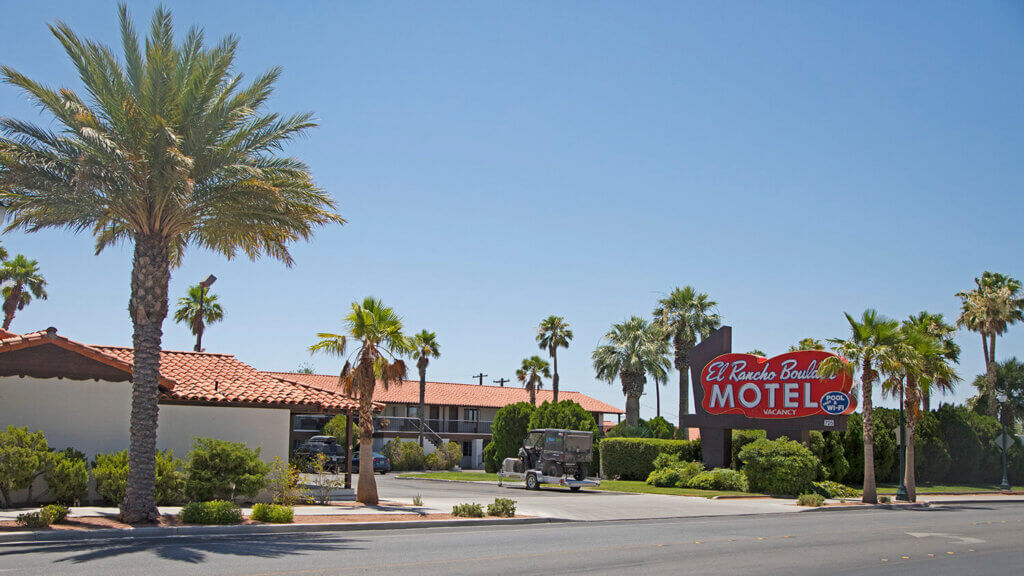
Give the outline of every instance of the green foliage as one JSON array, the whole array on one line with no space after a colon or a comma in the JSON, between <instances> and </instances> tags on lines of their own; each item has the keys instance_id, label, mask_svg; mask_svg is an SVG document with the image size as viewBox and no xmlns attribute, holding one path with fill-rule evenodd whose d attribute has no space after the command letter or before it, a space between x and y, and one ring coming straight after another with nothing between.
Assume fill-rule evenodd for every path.
<instances>
[{"instance_id":1,"label":"green foliage","mask_svg":"<svg viewBox=\"0 0 1024 576\"><path fill-rule=\"evenodd\" d=\"M824 505L825 498L821 495L816 493L806 493L799 495L797 502L799 506L820 507Z\"/></svg>"},{"instance_id":2,"label":"green foliage","mask_svg":"<svg viewBox=\"0 0 1024 576\"><path fill-rule=\"evenodd\" d=\"M300 469L290 463L284 461L279 457L275 456L269 467L267 477L267 487L271 494L274 503L288 507L305 501L309 498L299 486Z\"/></svg>"},{"instance_id":3,"label":"green foliage","mask_svg":"<svg viewBox=\"0 0 1024 576\"><path fill-rule=\"evenodd\" d=\"M425 465L425 458L423 448L415 441L404 441L398 438L394 438L387 443L382 450L381 453L390 460L393 471L423 470Z\"/></svg>"},{"instance_id":4,"label":"green foliage","mask_svg":"<svg viewBox=\"0 0 1024 576\"><path fill-rule=\"evenodd\" d=\"M516 510L516 501L505 498L496 498L492 504L488 505L487 510L487 516L510 517L514 517Z\"/></svg>"},{"instance_id":5,"label":"green foliage","mask_svg":"<svg viewBox=\"0 0 1024 576\"><path fill-rule=\"evenodd\" d=\"M708 471L703 471L690 478L685 487L697 489L729 491L747 492L749 488L748 480L742 472L726 468L718 468Z\"/></svg>"},{"instance_id":6,"label":"green foliage","mask_svg":"<svg viewBox=\"0 0 1024 576\"><path fill-rule=\"evenodd\" d=\"M347 417L343 414L338 414L331 418L324 427L322 433L328 435L335 437L338 443L343 446L345 445ZM353 423L351 437L353 443L358 445L359 439L359 427Z\"/></svg>"},{"instance_id":7,"label":"green foliage","mask_svg":"<svg viewBox=\"0 0 1024 576\"><path fill-rule=\"evenodd\" d=\"M3 499L2 503L4 508L12 506L11 491L29 488L34 480L45 472L49 466L52 456L44 435L41 431L29 432L27 427L18 428L13 426L7 426L6 430L0 432L0 495Z\"/></svg>"},{"instance_id":8,"label":"green foliage","mask_svg":"<svg viewBox=\"0 0 1024 576\"><path fill-rule=\"evenodd\" d=\"M626 422L622 422L612 427L606 432L605 437L612 438L653 438L653 433L647 422L641 419L637 426L631 426Z\"/></svg>"},{"instance_id":9,"label":"green foliage","mask_svg":"<svg viewBox=\"0 0 1024 576\"><path fill-rule=\"evenodd\" d=\"M648 427L651 433L651 437L662 439L674 439L676 435L676 429L666 418L658 416L647 422Z\"/></svg>"},{"instance_id":10,"label":"green foliage","mask_svg":"<svg viewBox=\"0 0 1024 576\"><path fill-rule=\"evenodd\" d=\"M557 403L544 402L533 411L529 419L528 429L550 428L555 429L566 429L593 432L596 436L598 428L592 414L584 409L577 403L571 400L563 400Z\"/></svg>"},{"instance_id":11,"label":"green foliage","mask_svg":"<svg viewBox=\"0 0 1024 576\"><path fill-rule=\"evenodd\" d=\"M766 437L765 430L732 430L731 461L731 468L739 470L742 464L739 459L739 454L743 447L752 442Z\"/></svg>"},{"instance_id":12,"label":"green foliage","mask_svg":"<svg viewBox=\"0 0 1024 576\"><path fill-rule=\"evenodd\" d=\"M184 500L185 477L184 470L184 461L175 458L172 449L156 453L156 473L155 484L157 505L174 505L181 504Z\"/></svg>"},{"instance_id":13,"label":"green foliage","mask_svg":"<svg viewBox=\"0 0 1024 576\"><path fill-rule=\"evenodd\" d=\"M816 453L816 455L822 463L823 478L837 481L846 477L850 469L850 465L845 455L843 433L835 431L826 431L821 433L823 441L820 453Z\"/></svg>"},{"instance_id":14,"label":"green foliage","mask_svg":"<svg viewBox=\"0 0 1024 576\"><path fill-rule=\"evenodd\" d=\"M605 438L599 443L600 456L603 462L604 474L607 478L629 480L645 480L655 468L654 461L659 454L666 453L675 455L681 460L696 461L701 459L700 441L649 439L651 438Z\"/></svg>"},{"instance_id":15,"label":"green foliage","mask_svg":"<svg viewBox=\"0 0 1024 576\"><path fill-rule=\"evenodd\" d=\"M647 484L660 487L687 487L690 480L695 476L703 471L703 465L699 462L693 462L681 461L653 471L648 476L646 480Z\"/></svg>"},{"instance_id":16,"label":"green foliage","mask_svg":"<svg viewBox=\"0 0 1024 576\"><path fill-rule=\"evenodd\" d=\"M496 446L492 440L484 447L483 452L484 470L488 473L497 473L501 466L501 463L497 460L496 451Z\"/></svg>"},{"instance_id":17,"label":"green foliage","mask_svg":"<svg viewBox=\"0 0 1024 576\"><path fill-rule=\"evenodd\" d=\"M518 457L519 451L528 433L531 417L536 408L525 401L507 405L498 410L492 424L492 441L495 446L495 455L494 459L499 465L506 458L513 458Z\"/></svg>"},{"instance_id":18,"label":"green foliage","mask_svg":"<svg viewBox=\"0 0 1024 576\"><path fill-rule=\"evenodd\" d=\"M68 505L73 505L87 497L89 473L87 464L84 458L79 458L74 449L67 449L53 454L51 463L44 475L50 494L57 503Z\"/></svg>"},{"instance_id":19,"label":"green foliage","mask_svg":"<svg viewBox=\"0 0 1024 576\"><path fill-rule=\"evenodd\" d=\"M312 459L311 472L312 477L311 486L311 495L314 502L321 505L328 505L333 492L344 485L344 481L328 470L329 459L325 454L319 453L314 455Z\"/></svg>"},{"instance_id":20,"label":"green foliage","mask_svg":"<svg viewBox=\"0 0 1024 576\"><path fill-rule=\"evenodd\" d=\"M47 520L49 524L56 524L63 523L69 512L68 507L61 504L51 504L42 507L40 512Z\"/></svg>"},{"instance_id":21,"label":"green foliage","mask_svg":"<svg viewBox=\"0 0 1024 576\"><path fill-rule=\"evenodd\" d=\"M113 505L119 505L124 499L127 481L128 467L128 450L123 450L109 454L97 454L94 461L92 473L96 483L96 490L106 503Z\"/></svg>"},{"instance_id":22,"label":"green foliage","mask_svg":"<svg viewBox=\"0 0 1024 576\"><path fill-rule=\"evenodd\" d=\"M238 524L243 520L241 509L233 502L222 500L199 502L195 501L187 504L183 507L179 515L181 521L188 524L223 525Z\"/></svg>"},{"instance_id":23,"label":"green foliage","mask_svg":"<svg viewBox=\"0 0 1024 576\"><path fill-rule=\"evenodd\" d=\"M16 522L21 525L31 529L39 529L48 527L50 524L47 517L40 512L30 512L19 514L16 518Z\"/></svg>"},{"instance_id":24,"label":"green foliage","mask_svg":"<svg viewBox=\"0 0 1024 576\"><path fill-rule=\"evenodd\" d=\"M251 519L255 521L274 523L292 523L294 511L291 506L263 503L258 503L253 506L251 515Z\"/></svg>"},{"instance_id":25,"label":"green foliage","mask_svg":"<svg viewBox=\"0 0 1024 576\"><path fill-rule=\"evenodd\" d=\"M417 507L421 507L423 506L423 502L421 494L417 494L413 499L413 505Z\"/></svg>"},{"instance_id":26,"label":"green foliage","mask_svg":"<svg viewBox=\"0 0 1024 576\"><path fill-rule=\"evenodd\" d=\"M810 489L819 472L820 462L809 449L798 442L782 438L776 440L759 439L747 445L741 450L739 457L743 464L743 470L753 491L779 495L788 494L800 494Z\"/></svg>"},{"instance_id":27,"label":"green foliage","mask_svg":"<svg viewBox=\"0 0 1024 576\"><path fill-rule=\"evenodd\" d=\"M462 460L462 450L460 445L454 442L447 442L425 458L425 465L427 469L432 470L444 471L453 469Z\"/></svg>"},{"instance_id":28,"label":"green foliage","mask_svg":"<svg viewBox=\"0 0 1024 576\"><path fill-rule=\"evenodd\" d=\"M224 500L233 500L237 498L254 498L265 485L269 466L259 459L259 449L249 449L245 444L210 438L194 438L187 468L188 473L184 491L191 501Z\"/></svg>"},{"instance_id":29,"label":"green foliage","mask_svg":"<svg viewBox=\"0 0 1024 576\"><path fill-rule=\"evenodd\" d=\"M839 498L855 498L860 496L860 491L850 487L834 481L827 480L813 483L813 491L821 495L826 498L838 499Z\"/></svg>"},{"instance_id":30,"label":"green foliage","mask_svg":"<svg viewBox=\"0 0 1024 576\"><path fill-rule=\"evenodd\" d=\"M886 495L880 495L882 496L878 496L878 502L882 504L887 504L891 502L891 497Z\"/></svg>"},{"instance_id":31,"label":"green foliage","mask_svg":"<svg viewBox=\"0 0 1024 576\"><path fill-rule=\"evenodd\" d=\"M477 518L484 517L484 511L482 505L475 503L464 503L455 505L452 512L453 516L460 517L468 517Z\"/></svg>"}]
</instances>

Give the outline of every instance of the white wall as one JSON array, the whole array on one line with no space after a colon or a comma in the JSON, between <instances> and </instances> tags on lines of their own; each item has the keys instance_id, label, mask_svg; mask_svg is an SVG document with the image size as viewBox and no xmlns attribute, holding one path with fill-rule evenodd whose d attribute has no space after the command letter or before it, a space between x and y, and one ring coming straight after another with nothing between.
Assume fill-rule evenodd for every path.
<instances>
[{"instance_id":1,"label":"white wall","mask_svg":"<svg viewBox=\"0 0 1024 576\"><path fill-rule=\"evenodd\" d=\"M189 453L193 437L206 437L244 443L250 448L260 447L260 458L268 462L276 456L287 462L289 449L290 410L283 409L182 405L161 405L159 414L158 445L160 450L172 449L177 457L181 458Z\"/></svg>"}]
</instances>

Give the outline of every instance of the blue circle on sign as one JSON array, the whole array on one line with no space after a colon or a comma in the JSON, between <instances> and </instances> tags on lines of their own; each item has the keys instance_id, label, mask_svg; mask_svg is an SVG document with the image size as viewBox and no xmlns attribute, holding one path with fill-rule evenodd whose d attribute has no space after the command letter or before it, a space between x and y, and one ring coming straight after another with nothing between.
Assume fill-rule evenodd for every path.
<instances>
[{"instance_id":1,"label":"blue circle on sign","mask_svg":"<svg viewBox=\"0 0 1024 576\"><path fill-rule=\"evenodd\" d=\"M846 411L850 405L850 399L845 393L838 391L831 391L822 396L820 403L821 408L827 413L831 415L839 415Z\"/></svg>"}]
</instances>

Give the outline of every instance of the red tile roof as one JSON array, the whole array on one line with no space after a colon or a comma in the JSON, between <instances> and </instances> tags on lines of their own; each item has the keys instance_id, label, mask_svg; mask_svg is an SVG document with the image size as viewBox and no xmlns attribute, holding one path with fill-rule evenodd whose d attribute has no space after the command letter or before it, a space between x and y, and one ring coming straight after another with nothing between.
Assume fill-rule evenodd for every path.
<instances>
[{"instance_id":1,"label":"red tile roof","mask_svg":"<svg viewBox=\"0 0 1024 576\"><path fill-rule=\"evenodd\" d=\"M525 388L440 382L426 382L426 403L433 405L466 406L475 407L499 407L518 402L529 402L529 393ZM400 385L392 386L385 390L379 387L374 394L375 402L390 403L417 404L419 400L419 381L405 381ZM579 392L560 390L560 400L572 400L578 403L587 411L609 414L624 414L623 410L598 400ZM286 378L327 390L336 390L338 377L328 375L279 372L268 372L272 376ZM536 394L537 404L553 400L552 390L538 390Z\"/></svg>"}]
</instances>

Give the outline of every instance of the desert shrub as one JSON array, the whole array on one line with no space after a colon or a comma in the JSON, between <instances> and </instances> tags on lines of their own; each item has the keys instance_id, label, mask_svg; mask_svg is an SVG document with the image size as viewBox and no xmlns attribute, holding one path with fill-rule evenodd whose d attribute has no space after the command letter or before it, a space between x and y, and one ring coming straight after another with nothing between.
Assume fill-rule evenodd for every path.
<instances>
[{"instance_id":1,"label":"desert shrub","mask_svg":"<svg viewBox=\"0 0 1024 576\"><path fill-rule=\"evenodd\" d=\"M834 481L813 482L813 488L814 492L821 495L826 498L836 499L841 498L855 498L861 495L858 490Z\"/></svg>"},{"instance_id":2,"label":"desert shrub","mask_svg":"<svg viewBox=\"0 0 1024 576\"><path fill-rule=\"evenodd\" d=\"M119 505L124 499L127 481L128 467L128 454L127 449L109 454L97 454L94 460L92 473L96 483L96 490L106 503L113 505Z\"/></svg>"},{"instance_id":3,"label":"desert shrub","mask_svg":"<svg viewBox=\"0 0 1024 576\"><path fill-rule=\"evenodd\" d=\"M169 450L156 453L156 499L158 505L174 505L182 503L184 499L185 478L183 461L174 457L173 451Z\"/></svg>"},{"instance_id":4,"label":"desert shrub","mask_svg":"<svg viewBox=\"0 0 1024 576\"><path fill-rule=\"evenodd\" d=\"M16 522L21 525L31 529L41 529L49 526L49 520L40 512L29 512L20 514L16 518Z\"/></svg>"},{"instance_id":5,"label":"desert shrub","mask_svg":"<svg viewBox=\"0 0 1024 576\"><path fill-rule=\"evenodd\" d=\"M544 402L532 412L529 420L528 429L540 429L544 428L576 430L593 432L596 436L598 429L597 424L591 413L586 411L582 406L571 400L563 400L557 403Z\"/></svg>"},{"instance_id":6,"label":"desert shrub","mask_svg":"<svg viewBox=\"0 0 1024 576\"><path fill-rule=\"evenodd\" d=\"M497 461L496 450L496 446L492 440L483 448L483 459L485 472L490 473L497 473L501 466L501 462Z\"/></svg>"},{"instance_id":7,"label":"desert shrub","mask_svg":"<svg viewBox=\"0 0 1024 576\"><path fill-rule=\"evenodd\" d=\"M676 455L682 461L696 461L701 459L700 441L649 439L651 438L605 438L599 443L600 455L603 462L604 475L609 478L618 478L626 480L645 480L655 468L654 461L658 455L664 453Z\"/></svg>"},{"instance_id":8,"label":"desert shrub","mask_svg":"<svg viewBox=\"0 0 1024 576\"><path fill-rule=\"evenodd\" d=\"M668 466L655 470L649 474L646 480L646 484L662 487L686 487L691 478L703 471L703 465L699 462L691 462L683 461L670 466Z\"/></svg>"},{"instance_id":9,"label":"desert shrub","mask_svg":"<svg viewBox=\"0 0 1024 576\"><path fill-rule=\"evenodd\" d=\"M676 435L676 429L668 420L663 417L658 416L648 421L647 424L653 438L666 439L674 439Z\"/></svg>"},{"instance_id":10,"label":"desert shrub","mask_svg":"<svg viewBox=\"0 0 1024 576\"><path fill-rule=\"evenodd\" d=\"M824 504L825 499L822 495L815 493L806 493L799 495L797 502L799 506L819 507Z\"/></svg>"},{"instance_id":11,"label":"desert shrub","mask_svg":"<svg viewBox=\"0 0 1024 576\"><path fill-rule=\"evenodd\" d=\"M28 488L30 492L34 480L45 472L49 467L53 454L50 450L44 435L41 431L29 432L27 427L18 428L13 426L7 426L6 430L0 431L0 494L4 508L12 506L11 491ZM31 491L26 499L31 502Z\"/></svg>"},{"instance_id":12,"label":"desert shrub","mask_svg":"<svg viewBox=\"0 0 1024 576\"><path fill-rule=\"evenodd\" d=\"M878 496L878 502L882 504L887 504L891 502L891 500L890 496L884 495L880 496Z\"/></svg>"},{"instance_id":13,"label":"desert shrub","mask_svg":"<svg viewBox=\"0 0 1024 576\"><path fill-rule=\"evenodd\" d=\"M514 517L516 510L516 501L505 498L496 498L492 504L488 505L487 510L487 516L510 517Z\"/></svg>"},{"instance_id":14,"label":"desert shrub","mask_svg":"<svg viewBox=\"0 0 1024 576\"><path fill-rule=\"evenodd\" d=\"M746 477L742 472L726 468L716 468L716 469L701 472L691 477L687 483L687 487L696 489L730 491L745 492L750 488Z\"/></svg>"},{"instance_id":15,"label":"desert shrub","mask_svg":"<svg viewBox=\"0 0 1024 576\"><path fill-rule=\"evenodd\" d=\"M428 470L447 470L443 464L443 460L437 452L433 452L425 457L424 467Z\"/></svg>"},{"instance_id":16,"label":"desert shrub","mask_svg":"<svg viewBox=\"0 0 1024 576\"><path fill-rule=\"evenodd\" d=\"M241 523L243 519L241 509L233 502L222 500L203 502L190 502L183 507L179 515L180 520L185 523L194 524L224 525Z\"/></svg>"},{"instance_id":17,"label":"desert shrub","mask_svg":"<svg viewBox=\"0 0 1024 576\"><path fill-rule=\"evenodd\" d=\"M267 487L271 495L273 503L285 506L291 506L307 500L308 496L303 489L299 487L300 469L276 456L269 466L267 477Z\"/></svg>"},{"instance_id":18,"label":"desert shrub","mask_svg":"<svg viewBox=\"0 0 1024 576\"><path fill-rule=\"evenodd\" d=\"M423 506L423 502L421 494L417 494L413 499L413 505L417 507L421 507Z\"/></svg>"},{"instance_id":19,"label":"desert shrub","mask_svg":"<svg viewBox=\"0 0 1024 576\"><path fill-rule=\"evenodd\" d=\"M396 471L417 470L422 470L425 465L425 460L423 448L419 446L417 442L413 441L404 441L398 438L394 438L385 445L381 452L386 457L390 460L392 469Z\"/></svg>"},{"instance_id":20,"label":"desert shrub","mask_svg":"<svg viewBox=\"0 0 1024 576\"><path fill-rule=\"evenodd\" d=\"M333 473L328 469L329 463L329 458L324 454L315 454L312 460L311 471L312 478L310 494L314 502L321 505L325 505L329 504L332 494L335 490L344 486L344 480Z\"/></svg>"},{"instance_id":21,"label":"desert shrub","mask_svg":"<svg viewBox=\"0 0 1024 576\"><path fill-rule=\"evenodd\" d=\"M69 508L61 504L50 504L41 508L40 512L46 519L49 524L56 524L63 523L69 512Z\"/></svg>"},{"instance_id":22,"label":"desert shrub","mask_svg":"<svg viewBox=\"0 0 1024 576\"><path fill-rule=\"evenodd\" d=\"M259 459L259 449L250 449L243 443L210 438L194 438L187 468L187 478L185 482L185 492L191 501L232 500L236 498L254 498L266 484L268 465Z\"/></svg>"},{"instance_id":23,"label":"desert shrub","mask_svg":"<svg viewBox=\"0 0 1024 576\"><path fill-rule=\"evenodd\" d=\"M72 505L82 500L88 495L88 482L89 476L88 467L84 457L80 458L73 449L67 449L53 454L51 463L44 475L50 494L57 503L68 505Z\"/></svg>"},{"instance_id":24,"label":"desert shrub","mask_svg":"<svg viewBox=\"0 0 1024 576\"><path fill-rule=\"evenodd\" d=\"M528 432L531 417L535 409L528 401L506 405L497 411L492 424L492 442L494 446L494 459L499 467L504 458L517 457Z\"/></svg>"},{"instance_id":25,"label":"desert shrub","mask_svg":"<svg viewBox=\"0 0 1024 576\"><path fill-rule=\"evenodd\" d=\"M449 470L459 465L462 459L463 454L461 445L455 442L448 442L442 446L441 450L439 450L443 455L444 460L443 463L446 467L445 469Z\"/></svg>"},{"instance_id":26,"label":"desert shrub","mask_svg":"<svg viewBox=\"0 0 1024 576\"><path fill-rule=\"evenodd\" d=\"M255 521L274 523L289 523L293 522L294 511L292 507L281 505L265 503L258 503L253 506L251 515L251 519Z\"/></svg>"},{"instance_id":27,"label":"desert shrub","mask_svg":"<svg viewBox=\"0 0 1024 576\"><path fill-rule=\"evenodd\" d=\"M743 464L743 471L747 477L750 489L754 491L772 494L800 494L810 490L819 472L820 462L808 448L797 442L782 438L777 440L759 439L747 445L740 451L739 457Z\"/></svg>"},{"instance_id":28,"label":"desert shrub","mask_svg":"<svg viewBox=\"0 0 1024 576\"><path fill-rule=\"evenodd\" d=\"M473 503L464 503L455 505L452 512L453 516L460 517L476 517L474 518L484 517L484 511L481 504Z\"/></svg>"}]
</instances>

